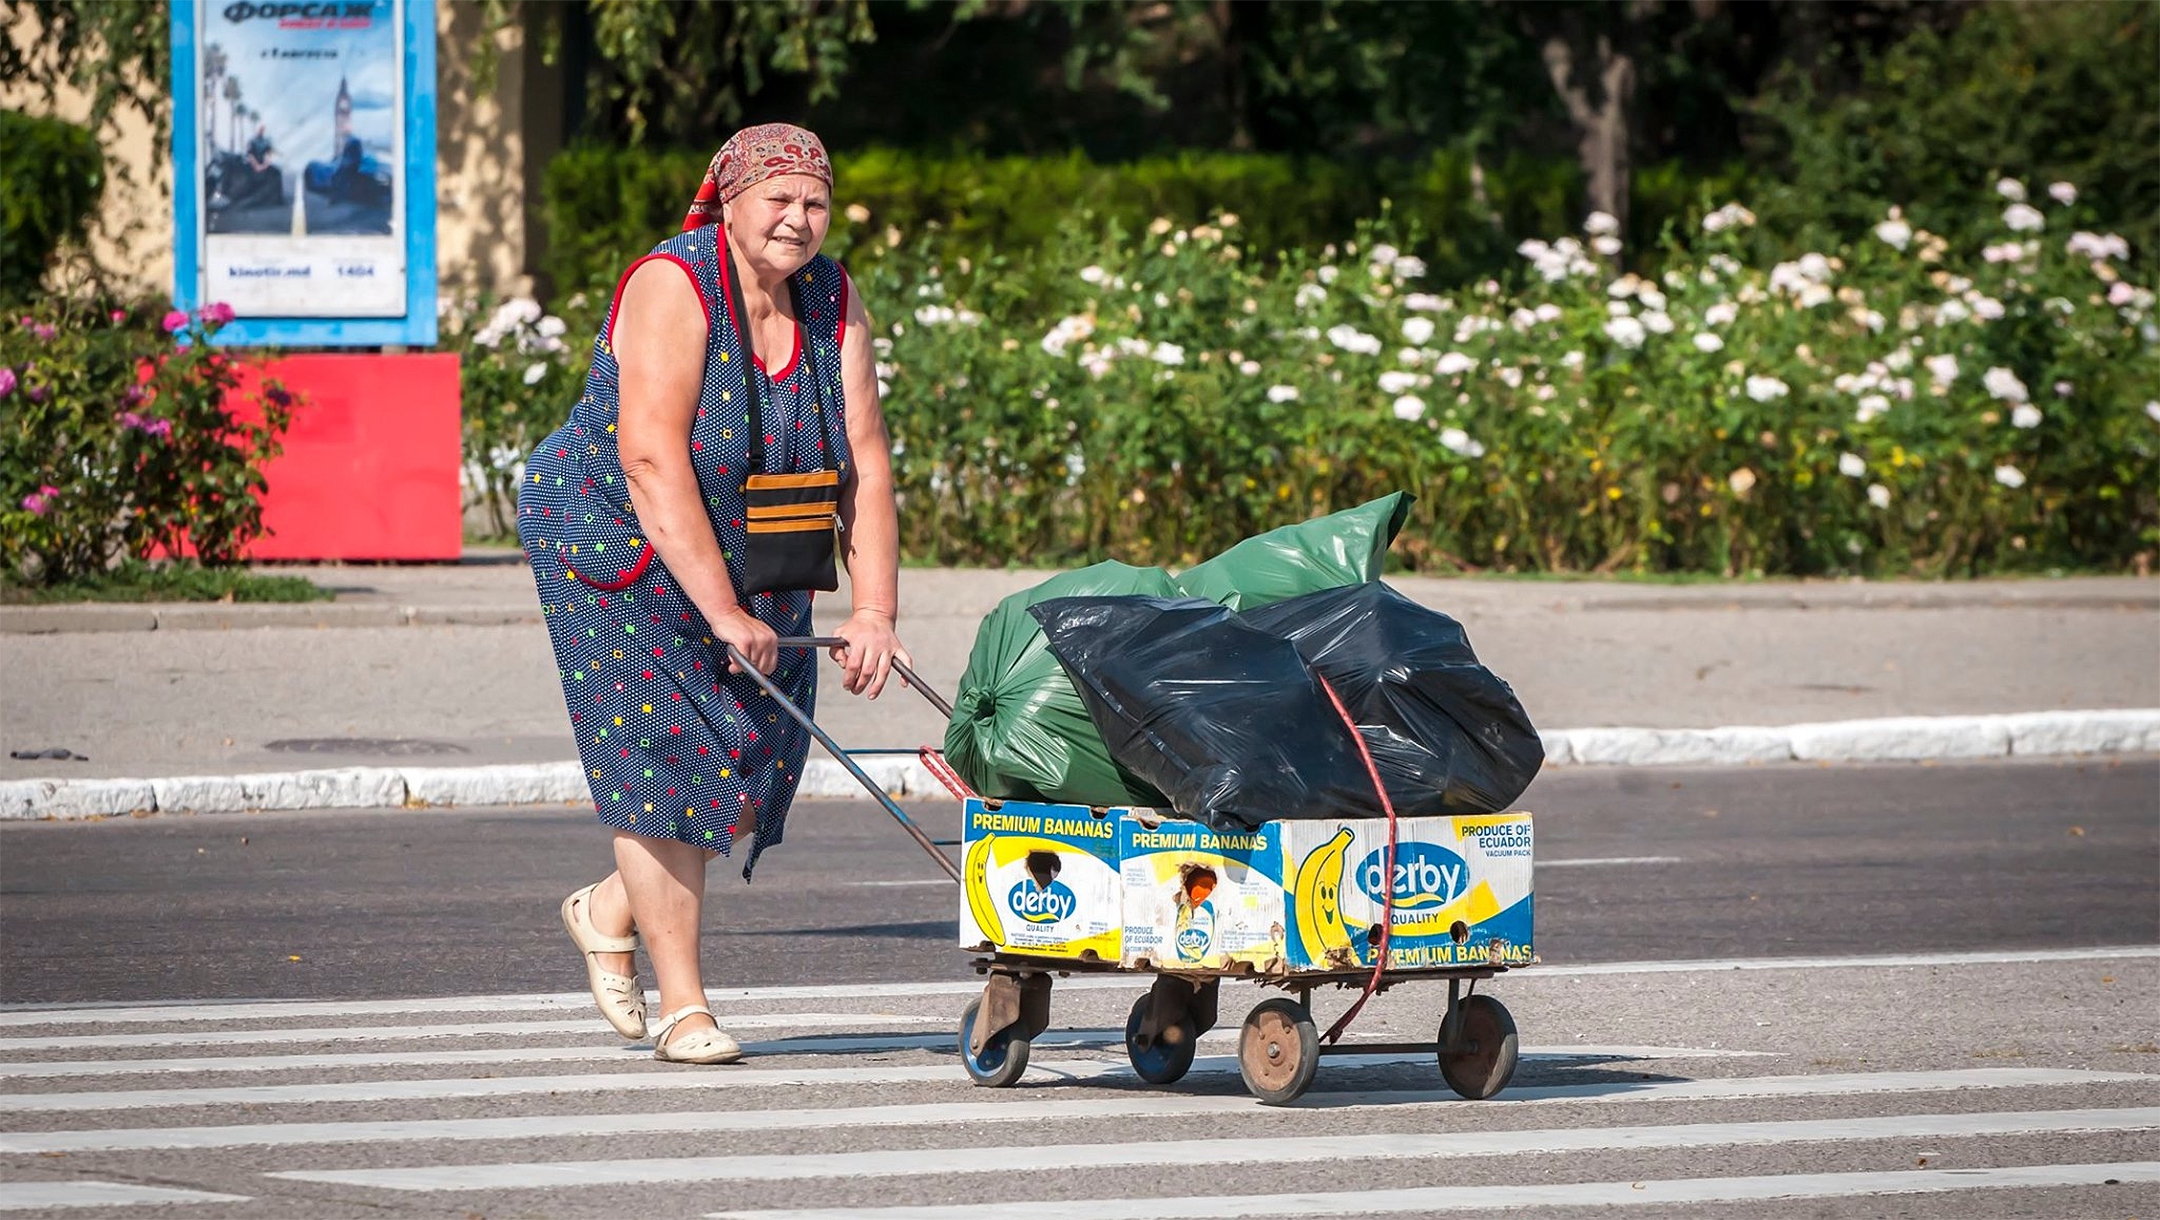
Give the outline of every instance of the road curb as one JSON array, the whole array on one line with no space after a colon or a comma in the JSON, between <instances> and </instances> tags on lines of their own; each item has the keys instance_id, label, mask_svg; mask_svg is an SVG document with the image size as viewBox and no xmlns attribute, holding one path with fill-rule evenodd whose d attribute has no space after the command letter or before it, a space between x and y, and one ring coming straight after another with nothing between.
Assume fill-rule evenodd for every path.
<instances>
[{"instance_id":1,"label":"road curb","mask_svg":"<svg viewBox=\"0 0 2160 1220\"><path fill-rule=\"evenodd\" d=\"M0 635L33 635L154 631L282 629L338 629L452 625L461 626L537 623L543 621L537 604L402 605L372 602L354 603L313 602L283 604L172 603L82 604L0 607Z\"/></svg>"},{"instance_id":2,"label":"road curb","mask_svg":"<svg viewBox=\"0 0 2160 1220\"><path fill-rule=\"evenodd\" d=\"M1591 728L1544 731L1547 764L1557 766L1733 766L1795 761L1884 762L2160 753L2160 708L1868 719L1773 726L1727 726L1699 729ZM148 814L586 803L590 798L580 763L565 762L464 767L358 767L285 772L133 779L39 779L0 781L0 820L74 820ZM944 797L947 790L916 760L873 757L858 765L896 798ZM806 767L799 794L811 797L863 797L866 792L848 772L831 759L812 759Z\"/></svg>"}]
</instances>

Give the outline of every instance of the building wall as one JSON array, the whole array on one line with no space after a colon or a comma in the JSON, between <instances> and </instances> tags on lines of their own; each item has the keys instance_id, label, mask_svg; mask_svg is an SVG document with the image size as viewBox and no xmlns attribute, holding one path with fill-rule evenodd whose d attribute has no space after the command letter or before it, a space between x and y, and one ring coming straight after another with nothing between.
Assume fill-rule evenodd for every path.
<instances>
[{"instance_id":1,"label":"building wall","mask_svg":"<svg viewBox=\"0 0 2160 1220\"><path fill-rule=\"evenodd\" d=\"M492 89L478 91L474 75L483 33L481 7L470 0L437 0L438 64L438 274L444 293L531 294L534 248L530 236L540 168L560 143L561 101L560 74L543 63L521 25L496 33L497 69ZM118 139L104 138L111 171L104 208L92 225L91 252L103 267L153 293L171 292L173 231L170 144L153 144L151 125L130 109L117 113ZM38 90L0 86L0 107L86 122L91 99L79 91L64 89L49 103ZM31 10L21 10L5 35L21 46L33 45L42 33ZM538 113L540 139L528 137L528 118ZM528 149L535 146L543 163L528 162Z\"/></svg>"}]
</instances>

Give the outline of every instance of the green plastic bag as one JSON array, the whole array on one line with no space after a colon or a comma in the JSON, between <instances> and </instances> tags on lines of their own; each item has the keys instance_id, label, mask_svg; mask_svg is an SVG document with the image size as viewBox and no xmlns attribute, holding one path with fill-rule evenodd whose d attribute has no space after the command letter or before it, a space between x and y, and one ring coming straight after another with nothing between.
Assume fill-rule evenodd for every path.
<instances>
[{"instance_id":1,"label":"green plastic bag","mask_svg":"<svg viewBox=\"0 0 2160 1220\"><path fill-rule=\"evenodd\" d=\"M1115 762L1064 668L1054 657L1028 607L1051 598L1130 595L1205 598L1237 610L1379 578L1388 547L1407 515L1413 496L1399 492L1347 510L1250 538L1174 579L1162 570L1107 562L1057 576L1002 601L983 621L959 687L945 739L946 761L983 797L1106 806L1166 807L1168 798Z\"/></svg>"},{"instance_id":2,"label":"green plastic bag","mask_svg":"<svg viewBox=\"0 0 2160 1220\"><path fill-rule=\"evenodd\" d=\"M1306 594L1380 579L1387 550L1404 522L1415 497L1399 491L1353 508L1251 537L1177 576L1176 584L1184 595L1216 602L1235 610L1252 608Z\"/></svg>"},{"instance_id":3,"label":"green plastic bag","mask_svg":"<svg viewBox=\"0 0 2160 1220\"><path fill-rule=\"evenodd\" d=\"M1180 595L1169 575L1159 568L1140 568L1112 561L1057 575L1033 588L1007 597L984 618L959 686L945 740L946 760L968 784L985 797L1108 806L1159 806L1168 803L1159 792L1125 772L1111 759L1085 706L1027 608L1043 600L1065 596L1108 596L1132 594L1171 597Z\"/></svg>"}]
</instances>

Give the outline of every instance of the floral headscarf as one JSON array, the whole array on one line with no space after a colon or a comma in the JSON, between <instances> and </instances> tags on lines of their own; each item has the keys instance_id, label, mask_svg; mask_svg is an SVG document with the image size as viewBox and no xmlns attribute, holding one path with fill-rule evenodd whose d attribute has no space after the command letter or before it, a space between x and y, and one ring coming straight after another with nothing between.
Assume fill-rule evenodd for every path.
<instances>
[{"instance_id":1,"label":"floral headscarf","mask_svg":"<svg viewBox=\"0 0 2160 1220\"><path fill-rule=\"evenodd\" d=\"M805 174L818 178L830 188L834 179L826 150L818 137L807 129L787 123L772 123L744 128L729 138L715 155L682 225L685 232L720 221L722 205L761 182L784 175Z\"/></svg>"}]
</instances>

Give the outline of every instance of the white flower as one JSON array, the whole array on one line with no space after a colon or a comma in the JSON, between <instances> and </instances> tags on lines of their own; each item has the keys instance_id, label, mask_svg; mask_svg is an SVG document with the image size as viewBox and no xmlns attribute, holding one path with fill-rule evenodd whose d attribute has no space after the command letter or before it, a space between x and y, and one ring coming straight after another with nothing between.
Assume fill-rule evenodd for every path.
<instances>
[{"instance_id":1,"label":"white flower","mask_svg":"<svg viewBox=\"0 0 2160 1220\"><path fill-rule=\"evenodd\" d=\"M1246 376L1254 376L1262 371L1262 366L1256 361L1247 359L1238 365L1239 372Z\"/></svg>"},{"instance_id":2,"label":"white flower","mask_svg":"<svg viewBox=\"0 0 2160 1220\"><path fill-rule=\"evenodd\" d=\"M1409 395L1403 395L1396 398L1392 404L1393 415L1399 420L1414 421L1422 418L1425 411L1425 403L1419 398Z\"/></svg>"},{"instance_id":3,"label":"white flower","mask_svg":"<svg viewBox=\"0 0 2160 1220\"><path fill-rule=\"evenodd\" d=\"M1877 224L1873 231L1878 238L1901 252L1907 248L1913 236L1913 231L1910 225L1898 216L1897 210L1893 209L1889 218Z\"/></svg>"},{"instance_id":4,"label":"white flower","mask_svg":"<svg viewBox=\"0 0 2160 1220\"><path fill-rule=\"evenodd\" d=\"M1605 333L1616 343L1625 348L1632 349L1640 348L1646 340L1647 332L1643 322L1631 317L1616 317L1609 320L1604 327Z\"/></svg>"},{"instance_id":5,"label":"white flower","mask_svg":"<svg viewBox=\"0 0 2160 1220\"><path fill-rule=\"evenodd\" d=\"M2102 260L2110 258L2125 260L2129 259L2129 248L2126 239L2116 234L2101 235L2085 231L2077 231L2065 242L2065 249L2069 253L2094 260Z\"/></svg>"},{"instance_id":6,"label":"white flower","mask_svg":"<svg viewBox=\"0 0 2160 1220\"><path fill-rule=\"evenodd\" d=\"M2059 203L2067 206L2075 203L2078 196L2078 191L2075 185L2066 181L2058 181L2051 184L2048 188L2048 194Z\"/></svg>"},{"instance_id":7,"label":"white flower","mask_svg":"<svg viewBox=\"0 0 2160 1220\"><path fill-rule=\"evenodd\" d=\"M1703 226L1706 232L1716 233L1729 228L1752 226L1756 219L1753 213L1737 203L1729 203L1704 217Z\"/></svg>"},{"instance_id":8,"label":"white flower","mask_svg":"<svg viewBox=\"0 0 2160 1220\"><path fill-rule=\"evenodd\" d=\"M957 315L951 307L939 305L926 305L916 308L914 315L920 324L929 325L952 322L957 319Z\"/></svg>"},{"instance_id":9,"label":"white flower","mask_svg":"<svg viewBox=\"0 0 2160 1220\"><path fill-rule=\"evenodd\" d=\"M1401 394L1417 385L1419 378L1418 374L1405 371L1391 370L1380 374L1378 384L1382 392L1393 395Z\"/></svg>"},{"instance_id":10,"label":"white flower","mask_svg":"<svg viewBox=\"0 0 2160 1220\"><path fill-rule=\"evenodd\" d=\"M1320 267L1317 272L1317 277L1322 284L1333 284L1339 275L1339 268L1331 264Z\"/></svg>"},{"instance_id":11,"label":"white flower","mask_svg":"<svg viewBox=\"0 0 2160 1220\"><path fill-rule=\"evenodd\" d=\"M1300 309L1308 309L1326 300L1327 292L1318 285L1307 283L1299 286L1294 295L1294 305Z\"/></svg>"},{"instance_id":12,"label":"white flower","mask_svg":"<svg viewBox=\"0 0 2160 1220\"><path fill-rule=\"evenodd\" d=\"M1789 392L1789 386L1781 380L1773 376L1749 375L1745 381L1745 393L1752 399L1759 402L1766 402L1785 397Z\"/></svg>"},{"instance_id":13,"label":"white flower","mask_svg":"<svg viewBox=\"0 0 2160 1220\"><path fill-rule=\"evenodd\" d=\"M1734 494L1745 496L1756 485L1757 477L1749 467L1741 467L1730 473L1727 482Z\"/></svg>"},{"instance_id":14,"label":"white flower","mask_svg":"<svg viewBox=\"0 0 2160 1220\"><path fill-rule=\"evenodd\" d=\"M1392 268L1395 279L1402 280L1421 278L1426 274L1427 265L1423 260L1413 256L1403 255L1392 260Z\"/></svg>"},{"instance_id":15,"label":"white flower","mask_svg":"<svg viewBox=\"0 0 2160 1220\"><path fill-rule=\"evenodd\" d=\"M1719 301L1704 311L1704 321L1711 326L1721 326L1729 324L1738 318L1738 305L1730 301Z\"/></svg>"},{"instance_id":16,"label":"white flower","mask_svg":"<svg viewBox=\"0 0 2160 1220\"><path fill-rule=\"evenodd\" d=\"M942 299L944 295L944 287L941 281L931 281L919 285L917 291L919 299Z\"/></svg>"},{"instance_id":17,"label":"white flower","mask_svg":"<svg viewBox=\"0 0 2160 1220\"><path fill-rule=\"evenodd\" d=\"M566 333L567 327L563 319L552 315L542 316L536 325L536 332L544 338L558 338Z\"/></svg>"},{"instance_id":18,"label":"white flower","mask_svg":"<svg viewBox=\"0 0 2160 1220\"><path fill-rule=\"evenodd\" d=\"M1937 327L1964 321L1971 317L1971 311L1963 301L1953 298L1944 301L1937 309L1935 319Z\"/></svg>"},{"instance_id":19,"label":"white flower","mask_svg":"<svg viewBox=\"0 0 2160 1220\"><path fill-rule=\"evenodd\" d=\"M1721 337L1712 332L1697 332L1692 338L1692 342L1697 349L1705 353L1713 353L1722 349L1725 345Z\"/></svg>"},{"instance_id":20,"label":"white flower","mask_svg":"<svg viewBox=\"0 0 2160 1220\"><path fill-rule=\"evenodd\" d=\"M1607 306L1609 315L1615 317L1626 317L1631 315L1632 309L1628 301L1621 300L1609 301Z\"/></svg>"},{"instance_id":21,"label":"white flower","mask_svg":"<svg viewBox=\"0 0 2160 1220\"><path fill-rule=\"evenodd\" d=\"M1542 322L1550 322L1558 320L1563 316L1563 310L1558 305L1548 302L1539 305L1532 311L1537 321Z\"/></svg>"},{"instance_id":22,"label":"white flower","mask_svg":"<svg viewBox=\"0 0 2160 1220\"><path fill-rule=\"evenodd\" d=\"M1875 508L1886 510L1891 505L1891 491L1884 485L1877 483L1869 485L1866 494L1869 501Z\"/></svg>"},{"instance_id":23,"label":"white flower","mask_svg":"<svg viewBox=\"0 0 2160 1220\"><path fill-rule=\"evenodd\" d=\"M1476 360L1460 352L1450 350L1439 357L1434 366L1436 372L1443 376L1454 376L1474 369L1479 366Z\"/></svg>"},{"instance_id":24,"label":"white flower","mask_svg":"<svg viewBox=\"0 0 2160 1220\"><path fill-rule=\"evenodd\" d=\"M1270 387L1267 392L1267 397L1271 403L1281 404L1296 401L1299 397L1299 391L1295 386L1279 384Z\"/></svg>"},{"instance_id":25,"label":"white flower","mask_svg":"<svg viewBox=\"0 0 2160 1220\"><path fill-rule=\"evenodd\" d=\"M1954 382L1959 375L1959 363L1956 356L1948 354L1927 357L1923 362L1936 384L1946 386Z\"/></svg>"},{"instance_id":26,"label":"white flower","mask_svg":"<svg viewBox=\"0 0 2160 1220\"><path fill-rule=\"evenodd\" d=\"M1564 368L1573 369L1581 368L1585 361L1585 353L1579 350L1571 350L1563 355L1560 362Z\"/></svg>"},{"instance_id":27,"label":"white flower","mask_svg":"<svg viewBox=\"0 0 2160 1220\"><path fill-rule=\"evenodd\" d=\"M1638 298L1644 307L1650 310L1661 311L1667 307L1667 299L1663 292L1646 282L1638 290Z\"/></svg>"},{"instance_id":28,"label":"white flower","mask_svg":"<svg viewBox=\"0 0 2160 1220\"><path fill-rule=\"evenodd\" d=\"M1092 264L1082 268L1078 274L1083 281L1092 284L1101 284L1107 279L1107 272L1101 266Z\"/></svg>"},{"instance_id":29,"label":"white flower","mask_svg":"<svg viewBox=\"0 0 2160 1220\"><path fill-rule=\"evenodd\" d=\"M1705 261L1706 269L1718 275L1728 277L1737 274L1741 269L1741 265L1736 259L1722 252L1710 254Z\"/></svg>"},{"instance_id":30,"label":"white flower","mask_svg":"<svg viewBox=\"0 0 2160 1220\"><path fill-rule=\"evenodd\" d=\"M2003 213L2003 220L2007 227L2016 232L2037 231L2045 228L2045 219L2042 213L2028 204L2014 203Z\"/></svg>"},{"instance_id":31,"label":"white flower","mask_svg":"<svg viewBox=\"0 0 2160 1220\"><path fill-rule=\"evenodd\" d=\"M1441 430L1437 438L1442 446L1459 455L1473 458L1482 456L1485 452L1484 445L1470 438L1461 428L1449 427Z\"/></svg>"},{"instance_id":32,"label":"white flower","mask_svg":"<svg viewBox=\"0 0 2160 1220\"><path fill-rule=\"evenodd\" d=\"M1373 247L1369 252L1369 260L1375 271L1391 266L1400 255L1400 251L1390 244L1383 243Z\"/></svg>"},{"instance_id":33,"label":"white flower","mask_svg":"<svg viewBox=\"0 0 2160 1220\"><path fill-rule=\"evenodd\" d=\"M2137 292L2133 285L2125 281L2118 280L2110 286L2106 299L2110 305L2120 307L2132 303L2136 298Z\"/></svg>"},{"instance_id":34,"label":"white flower","mask_svg":"<svg viewBox=\"0 0 2160 1220\"><path fill-rule=\"evenodd\" d=\"M1520 388L1523 380L1523 373L1520 368L1512 366L1500 368L1498 374L1499 378L1511 389Z\"/></svg>"},{"instance_id":35,"label":"white flower","mask_svg":"<svg viewBox=\"0 0 2160 1220\"><path fill-rule=\"evenodd\" d=\"M2043 417L2040 409L2028 403L2021 403L2012 410L2011 419L2013 426L2022 429L2036 428L2042 421Z\"/></svg>"},{"instance_id":36,"label":"white flower","mask_svg":"<svg viewBox=\"0 0 2160 1220\"><path fill-rule=\"evenodd\" d=\"M2052 387L2058 398L2069 398L2075 390L2074 384L2066 380L2058 380Z\"/></svg>"},{"instance_id":37,"label":"white flower","mask_svg":"<svg viewBox=\"0 0 2160 1220\"><path fill-rule=\"evenodd\" d=\"M1182 365L1185 360L1185 352L1182 346L1168 343L1157 343L1150 354L1155 362L1170 366Z\"/></svg>"},{"instance_id":38,"label":"white flower","mask_svg":"<svg viewBox=\"0 0 2160 1220\"><path fill-rule=\"evenodd\" d=\"M1403 304L1406 309L1418 312L1443 312L1450 307L1450 303L1433 294L1412 293L1403 297Z\"/></svg>"},{"instance_id":39,"label":"white flower","mask_svg":"<svg viewBox=\"0 0 2160 1220\"><path fill-rule=\"evenodd\" d=\"M1342 350L1364 355L1379 355L1384 345L1377 337L1361 332L1347 324L1338 324L1325 332L1329 341Z\"/></svg>"},{"instance_id":40,"label":"white flower","mask_svg":"<svg viewBox=\"0 0 2160 1220\"><path fill-rule=\"evenodd\" d=\"M1593 211L1584 219L1583 230L1586 234L1594 236L1618 234L1619 230L1619 223L1616 217L1604 211Z\"/></svg>"},{"instance_id":41,"label":"white flower","mask_svg":"<svg viewBox=\"0 0 2160 1220\"><path fill-rule=\"evenodd\" d=\"M547 364L536 362L527 367L523 375L523 383L528 386L535 385L547 375Z\"/></svg>"},{"instance_id":42,"label":"white flower","mask_svg":"<svg viewBox=\"0 0 2160 1220\"><path fill-rule=\"evenodd\" d=\"M1158 308L1168 308L1170 301L1169 297L1165 293L1158 291L1153 296L1154 305Z\"/></svg>"},{"instance_id":43,"label":"white flower","mask_svg":"<svg viewBox=\"0 0 2160 1220\"><path fill-rule=\"evenodd\" d=\"M496 348L500 343L503 337L502 332L491 326L486 326L475 332L472 336L472 342L476 345L492 349Z\"/></svg>"},{"instance_id":44,"label":"white flower","mask_svg":"<svg viewBox=\"0 0 2160 1220\"><path fill-rule=\"evenodd\" d=\"M1519 307L1510 313L1508 320L1510 326L1519 332L1527 332L1539 323L1539 319L1537 313L1531 309Z\"/></svg>"},{"instance_id":45,"label":"white flower","mask_svg":"<svg viewBox=\"0 0 2160 1220\"><path fill-rule=\"evenodd\" d=\"M2022 487L2026 481L2026 477L2018 468L2008 465L1997 465L1994 469L1994 476L1997 482L2006 487L2014 489Z\"/></svg>"},{"instance_id":46,"label":"white flower","mask_svg":"<svg viewBox=\"0 0 2160 1220\"><path fill-rule=\"evenodd\" d=\"M2004 198L2016 202L2024 202L2027 197L2027 192L2022 182L2006 177L1998 181L1995 188L1998 194Z\"/></svg>"},{"instance_id":47,"label":"white flower","mask_svg":"<svg viewBox=\"0 0 2160 1220\"><path fill-rule=\"evenodd\" d=\"M1838 470L1844 476L1857 479L1866 476L1867 466L1865 460L1856 454L1845 452L1838 457Z\"/></svg>"},{"instance_id":48,"label":"white flower","mask_svg":"<svg viewBox=\"0 0 2160 1220\"><path fill-rule=\"evenodd\" d=\"M536 300L528 297L515 297L502 302L491 316L490 325L501 331L506 332L514 327L531 324L540 320L545 315Z\"/></svg>"},{"instance_id":49,"label":"white flower","mask_svg":"<svg viewBox=\"0 0 2160 1220\"><path fill-rule=\"evenodd\" d=\"M1592 239L1590 245L1598 254L1608 257L1617 256L1623 248L1623 244L1619 238L1610 236L1597 236Z\"/></svg>"},{"instance_id":50,"label":"white flower","mask_svg":"<svg viewBox=\"0 0 2160 1220\"><path fill-rule=\"evenodd\" d=\"M1982 295L1977 295L1971 299L1971 306L1976 317L1987 321L1997 320L2005 316L2005 308L2001 301Z\"/></svg>"},{"instance_id":51,"label":"white flower","mask_svg":"<svg viewBox=\"0 0 2160 1220\"><path fill-rule=\"evenodd\" d=\"M2160 422L2160 400L2147 401L2144 407L2145 414L2156 422Z\"/></svg>"},{"instance_id":52,"label":"white flower","mask_svg":"<svg viewBox=\"0 0 2160 1220\"><path fill-rule=\"evenodd\" d=\"M1901 345L1892 350L1885 358L1884 364L1889 368L1896 370L1904 370L1911 365L1913 357L1910 349Z\"/></svg>"},{"instance_id":53,"label":"white flower","mask_svg":"<svg viewBox=\"0 0 2160 1220\"><path fill-rule=\"evenodd\" d=\"M1667 313L1653 310L1644 314L1641 319L1643 326L1651 332L1659 334L1670 334L1675 328L1674 324Z\"/></svg>"},{"instance_id":54,"label":"white flower","mask_svg":"<svg viewBox=\"0 0 2160 1220\"><path fill-rule=\"evenodd\" d=\"M1402 323L1402 335L1413 345L1422 345L1430 341L1436 331L1436 325L1431 319L1420 317L1411 317Z\"/></svg>"},{"instance_id":55,"label":"white flower","mask_svg":"<svg viewBox=\"0 0 2160 1220\"><path fill-rule=\"evenodd\" d=\"M2029 397L2028 388L2010 368L1997 366L1989 368L1983 376L1983 384L1993 398L2016 403L2026 402Z\"/></svg>"},{"instance_id":56,"label":"white flower","mask_svg":"<svg viewBox=\"0 0 2160 1220\"><path fill-rule=\"evenodd\" d=\"M1889 411L1890 403L1886 396L1878 394L1863 395L1858 402L1855 418L1858 422L1865 423Z\"/></svg>"},{"instance_id":57,"label":"white flower","mask_svg":"<svg viewBox=\"0 0 2160 1220\"><path fill-rule=\"evenodd\" d=\"M1472 314L1464 317L1457 325L1453 341L1459 344L1466 342L1476 334L1500 329L1502 324L1499 320L1482 314Z\"/></svg>"},{"instance_id":58,"label":"white flower","mask_svg":"<svg viewBox=\"0 0 2160 1220\"><path fill-rule=\"evenodd\" d=\"M2018 242L2012 241L1987 246L1983 248L1982 254L1985 261L1991 264L2016 261L2025 256L2024 246Z\"/></svg>"},{"instance_id":59,"label":"white flower","mask_svg":"<svg viewBox=\"0 0 2160 1220\"><path fill-rule=\"evenodd\" d=\"M1642 287L1644 283L1637 274L1630 272L1611 282L1607 287L1607 295L1616 300L1624 299L1632 296Z\"/></svg>"},{"instance_id":60,"label":"white flower","mask_svg":"<svg viewBox=\"0 0 2160 1220\"><path fill-rule=\"evenodd\" d=\"M1060 320L1041 342L1042 350L1055 357L1062 357L1071 343L1084 340L1094 333L1094 322L1085 315L1071 315Z\"/></svg>"}]
</instances>

